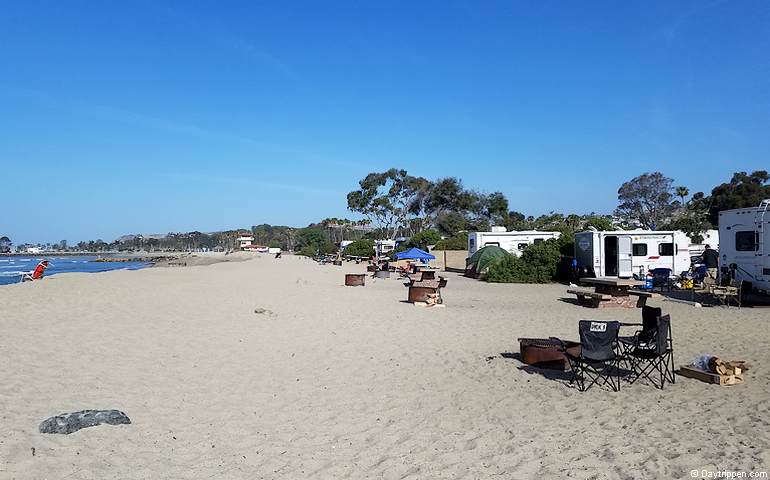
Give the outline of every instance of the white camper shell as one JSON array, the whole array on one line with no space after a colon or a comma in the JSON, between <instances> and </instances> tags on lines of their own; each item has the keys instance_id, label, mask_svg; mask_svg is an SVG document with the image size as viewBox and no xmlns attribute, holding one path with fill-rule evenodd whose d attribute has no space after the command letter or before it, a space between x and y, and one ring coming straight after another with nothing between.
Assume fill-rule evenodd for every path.
<instances>
[{"instance_id":1,"label":"white camper shell","mask_svg":"<svg viewBox=\"0 0 770 480\"><path fill-rule=\"evenodd\" d=\"M735 279L750 282L753 288L770 294L770 199L764 201L757 207L728 210L719 213L720 251L720 267L729 268L735 264Z\"/></svg>"},{"instance_id":2,"label":"white camper shell","mask_svg":"<svg viewBox=\"0 0 770 480\"><path fill-rule=\"evenodd\" d=\"M593 231L579 232L575 236L575 256L578 268L586 270L587 274L599 277L610 277L629 278L636 274L646 275L648 271L657 268L669 268L675 275L690 269L691 263L689 248L690 240L684 232L677 231L622 230L616 231Z\"/></svg>"},{"instance_id":3,"label":"white camper shell","mask_svg":"<svg viewBox=\"0 0 770 480\"><path fill-rule=\"evenodd\" d=\"M525 248L529 245L551 239L559 238L561 232L548 232L532 230L530 231L506 231L505 227L492 227L492 231L488 232L469 232L468 237L468 255L471 256L478 250L486 246L493 245L498 246L515 255L520 256Z\"/></svg>"}]
</instances>

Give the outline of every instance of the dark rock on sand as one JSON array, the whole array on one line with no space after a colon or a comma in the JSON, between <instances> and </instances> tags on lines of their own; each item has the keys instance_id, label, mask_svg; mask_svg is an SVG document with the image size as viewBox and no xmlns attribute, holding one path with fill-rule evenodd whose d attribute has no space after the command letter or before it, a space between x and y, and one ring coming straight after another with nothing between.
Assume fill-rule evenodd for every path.
<instances>
[{"instance_id":1,"label":"dark rock on sand","mask_svg":"<svg viewBox=\"0 0 770 480\"><path fill-rule=\"evenodd\" d=\"M130 419L123 412L116 410L84 410L78 412L62 414L57 416L51 417L42 422L39 427L40 433L50 433L69 434L77 431L83 428L95 426L105 423L110 425L129 424L131 423Z\"/></svg>"}]
</instances>

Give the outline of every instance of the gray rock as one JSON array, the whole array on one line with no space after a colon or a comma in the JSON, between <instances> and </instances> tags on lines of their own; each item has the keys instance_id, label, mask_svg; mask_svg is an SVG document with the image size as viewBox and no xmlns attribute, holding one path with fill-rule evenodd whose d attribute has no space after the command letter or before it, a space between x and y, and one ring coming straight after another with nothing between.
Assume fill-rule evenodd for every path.
<instances>
[{"instance_id":1,"label":"gray rock","mask_svg":"<svg viewBox=\"0 0 770 480\"><path fill-rule=\"evenodd\" d=\"M39 429L40 433L50 433L69 434L77 431L83 428L95 426L105 423L110 425L129 424L131 423L130 419L123 412L116 410L85 410L77 412L61 414L47 419L40 424Z\"/></svg>"}]
</instances>

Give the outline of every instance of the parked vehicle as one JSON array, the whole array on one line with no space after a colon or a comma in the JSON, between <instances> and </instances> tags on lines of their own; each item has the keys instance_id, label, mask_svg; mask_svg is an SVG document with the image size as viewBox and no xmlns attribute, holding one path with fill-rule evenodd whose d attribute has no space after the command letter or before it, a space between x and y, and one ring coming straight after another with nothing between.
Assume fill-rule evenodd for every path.
<instances>
[{"instance_id":1,"label":"parked vehicle","mask_svg":"<svg viewBox=\"0 0 770 480\"><path fill-rule=\"evenodd\" d=\"M550 239L559 238L561 232L549 232L532 230L530 231L507 231L505 227L492 227L491 232L469 232L468 237L468 257L472 255L478 250L486 246L493 245L500 247L512 254L520 256L526 247L532 244L541 242Z\"/></svg>"},{"instance_id":2,"label":"parked vehicle","mask_svg":"<svg viewBox=\"0 0 770 480\"><path fill-rule=\"evenodd\" d=\"M375 251L377 256L380 257L386 256L396 248L397 244L397 240L377 240L375 243Z\"/></svg>"},{"instance_id":3,"label":"parked vehicle","mask_svg":"<svg viewBox=\"0 0 770 480\"><path fill-rule=\"evenodd\" d=\"M695 243L691 243L689 249L689 253L694 262L702 255L705 250L705 246L708 245L715 250L719 250L719 230L707 230L702 235L702 241Z\"/></svg>"},{"instance_id":4,"label":"parked vehicle","mask_svg":"<svg viewBox=\"0 0 770 480\"><path fill-rule=\"evenodd\" d=\"M752 288L770 294L770 199L766 199L757 207L743 208L719 212L720 252L720 267L723 272L734 271L735 279L751 283Z\"/></svg>"},{"instance_id":5,"label":"parked vehicle","mask_svg":"<svg viewBox=\"0 0 770 480\"><path fill-rule=\"evenodd\" d=\"M613 231L601 231L591 230L575 234L575 256L580 276L585 276L630 278L636 274L640 277L644 277L648 271L658 268L669 268L673 274L678 274L689 269L691 265L690 250L690 238L682 231L623 230Z\"/></svg>"}]
</instances>

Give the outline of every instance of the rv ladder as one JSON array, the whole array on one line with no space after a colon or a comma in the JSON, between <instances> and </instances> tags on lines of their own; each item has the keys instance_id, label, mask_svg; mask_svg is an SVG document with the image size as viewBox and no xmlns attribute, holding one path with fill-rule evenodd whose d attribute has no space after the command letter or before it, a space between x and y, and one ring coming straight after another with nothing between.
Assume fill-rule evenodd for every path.
<instances>
[{"instance_id":1,"label":"rv ladder","mask_svg":"<svg viewBox=\"0 0 770 480\"><path fill-rule=\"evenodd\" d=\"M765 251L764 249L765 237L765 215L770 207L770 199L763 200L759 205L759 209L756 213L759 215L759 219L757 231L757 255L764 255Z\"/></svg>"},{"instance_id":2,"label":"rv ladder","mask_svg":"<svg viewBox=\"0 0 770 480\"><path fill-rule=\"evenodd\" d=\"M766 199L761 202L759 207L760 209L758 212L759 216L758 231L758 241L757 247L759 255L764 254L763 246L765 233L764 222L765 215L770 207L770 199Z\"/></svg>"}]
</instances>

